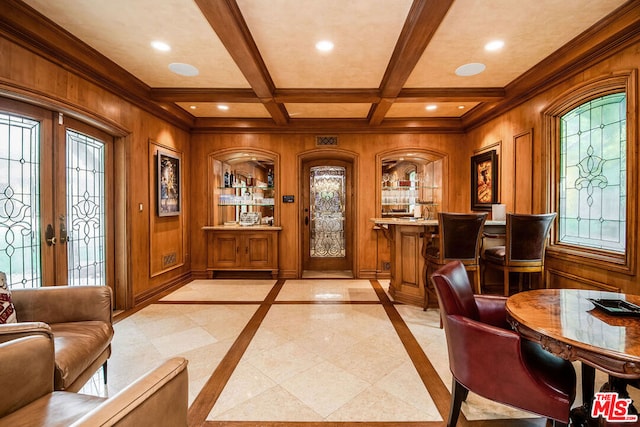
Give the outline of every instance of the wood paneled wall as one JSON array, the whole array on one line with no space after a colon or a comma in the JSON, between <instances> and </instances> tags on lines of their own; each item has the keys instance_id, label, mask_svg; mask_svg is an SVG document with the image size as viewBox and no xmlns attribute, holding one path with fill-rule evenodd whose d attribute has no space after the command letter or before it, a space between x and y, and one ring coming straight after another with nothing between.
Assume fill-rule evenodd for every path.
<instances>
[{"instance_id":1,"label":"wood paneled wall","mask_svg":"<svg viewBox=\"0 0 640 427\"><path fill-rule=\"evenodd\" d=\"M354 273L363 278L375 276L379 266L378 246L380 242L369 219L379 215L376 205L375 184L378 176L376 155L391 148L411 150L420 148L443 152L447 155L451 166L447 180L449 190L446 205L449 210L468 212L470 196L468 154L464 148L464 135L450 134L445 135L429 134L348 134L338 135L338 145L329 148L317 147L314 134L220 134L194 133L191 139L189 156L191 160L190 179L193 183L207 183L208 156L219 150L256 147L280 154L280 176L275 177L279 195L295 195L295 203L283 203L277 199L280 223L283 227L280 237L280 276L287 278L299 277L301 207L300 203L299 184L301 177L298 165L298 156L311 151L317 151L321 157L324 150L328 157L339 151L357 155L358 170L353 172L357 179L355 186L355 265ZM200 229L208 222L207 201L209 197L206 185L192 185L191 223L192 269L195 275L203 278L206 274L206 233ZM379 252L383 255L389 252L385 245Z\"/></svg>"},{"instance_id":2,"label":"wood paneled wall","mask_svg":"<svg viewBox=\"0 0 640 427\"><path fill-rule=\"evenodd\" d=\"M143 91L135 91L136 100L123 88L100 86L95 78L82 78L49 54L0 34L0 93L70 115L107 131L116 137L116 245L118 249L116 289L120 308L129 307L195 275L204 275L206 263L206 235L200 228L207 224L207 157L217 150L242 147L258 147L280 154L280 176L275 177L280 193L296 195L296 203L279 204L278 209L282 230L280 242L280 270L283 277L299 276L299 184L298 157L303 153L324 148L315 146L315 134L270 133L258 134L227 131L223 135L189 130L185 113L179 120L172 120L156 108L143 108ZM391 149L428 148L446 154L449 167L445 179L448 190L442 208L451 211L468 212L470 207L469 159L473 154L495 144L500 143L500 199L510 210L541 212L546 210L548 199L545 189L548 182L541 113L555 98L578 83L616 72L639 68L640 61L639 42L622 51L608 54L585 71L565 75L557 81L544 83L547 89L487 122L476 118L466 134L366 133L338 134L338 149L350 152L358 157L357 181L355 185L356 214L355 227L356 274L360 277L373 277L379 269L378 254L389 253L377 248L381 241L376 234L369 219L378 213L375 203L376 155ZM153 151L157 145L183 154L183 213L178 220L159 220L155 213ZM551 285L560 287L579 282L588 287L611 287L633 293L640 293L636 270L629 274L612 272L554 257L548 261ZM159 255L180 251L179 262L169 268L156 265ZM638 188L633 188L628 200L638 205ZM637 151L638 140L629 141Z\"/></svg>"},{"instance_id":3,"label":"wood paneled wall","mask_svg":"<svg viewBox=\"0 0 640 427\"><path fill-rule=\"evenodd\" d=\"M191 270L189 259L188 208L190 204L188 179L183 182L185 191L183 201L185 211L178 224L173 224L171 220L159 221L154 207L155 194L149 190L155 187L151 158L154 153L149 141L179 152L185 152L190 138L189 130L179 128L137 107L116 94L100 87L62 67L5 38L0 37L0 94L47 108L81 120L108 132L115 137L116 215L115 221L116 251L116 283L112 285L116 291L117 307L128 308L170 286L188 278ZM151 267L160 254L171 252L179 250L180 261L170 268L162 269ZM188 169L188 159L183 159L184 165Z\"/></svg>"},{"instance_id":4,"label":"wood paneled wall","mask_svg":"<svg viewBox=\"0 0 640 427\"><path fill-rule=\"evenodd\" d=\"M637 69L640 62L640 44L636 44L599 62L585 71L572 75L567 75L566 79L533 98L492 120L466 133L466 142L476 150L497 141L502 141L501 182L502 182L500 200L507 205L507 212L526 212L530 210L534 213L547 212L549 205L549 194L550 174L555 172L548 170L548 141L544 139L542 112L564 93L584 83L616 73L623 73ZM634 260L631 273L609 271L592 263L584 262L564 256L560 253L549 251L545 265L548 272L549 285L553 287L575 287L622 291L640 295L640 281L637 273L638 259ZM636 213L640 211L637 183L632 181L627 202L634 204ZM638 151L638 139L628 141L629 146L634 150ZM637 130L639 125L637 111L632 115L633 125ZM628 244L637 245L638 239L634 236L628 236ZM636 246L635 251L636 257L640 255L640 250ZM634 164L627 167L637 169L640 165ZM637 82L631 89L637 91ZM628 219L637 222L637 217Z\"/></svg>"}]
</instances>

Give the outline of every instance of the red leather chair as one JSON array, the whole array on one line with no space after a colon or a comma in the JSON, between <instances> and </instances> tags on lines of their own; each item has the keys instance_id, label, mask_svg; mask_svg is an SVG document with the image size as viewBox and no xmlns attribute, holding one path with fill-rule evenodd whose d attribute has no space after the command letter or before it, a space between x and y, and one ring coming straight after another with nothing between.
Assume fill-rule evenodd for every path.
<instances>
[{"instance_id":1,"label":"red leather chair","mask_svg":"<svg viewBox=\"0 0 640 427\"><path fill-rule=\"evenodd\" d=\"M452 401L447 426L452 427L456 425L462 403L470 391L488 399L549 418L556 425L568 426L571 406L574 400L576 389L576 375L572 364L545 351L538 344L521 338L519 334L509 328L506 318L505 303L507 298L500 296L474 295L464 265L458 261L453 261L437 270L431 277L437 296L447 341L450 369L453 375Z\"/></svg>"}]
</instances>

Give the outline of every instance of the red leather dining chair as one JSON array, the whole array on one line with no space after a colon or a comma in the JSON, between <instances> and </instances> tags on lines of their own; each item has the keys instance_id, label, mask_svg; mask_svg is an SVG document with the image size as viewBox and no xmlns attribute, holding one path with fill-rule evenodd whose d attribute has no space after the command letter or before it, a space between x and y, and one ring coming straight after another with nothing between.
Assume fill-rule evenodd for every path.
<instances>
[{"instance_id":1,"label":"red leather dining chair","mask_svg":"<svg viewBox=\"0 0 640 427\"><path fill-rule=\"evenodd\" d=\"M572 364L547 352L538 344L524 339L516 332L510 329L507 322L505 304L507 298L502 296L474 295L464 265L458 261L453 261L437 270L431 277L437 295L448 347L450 369L453 375L452 398L447 426L454 427L458 419L462 403L471 391L485 398L546 417L558 425L566 426L569 422L570 410L576 391L576 374Z\"/></svg>"},{"instance_id":2,"label":"red leather dining chair","mask_svg":"<svg viewBox=\"0 0 640 427\"><path fill-rule=\"evenodd\" d=\"M488 214L438 213L438 233L433 240L434 244L430 246L424 246L425 250L424 256L426 260L426 277L429 278L429 273L453 260L458 260L462 262L468 272L473 272L474 282L477 294L481 292L480 275L480 265L479 261L483 227ZM425 288L424 310L428 305L427 291ZM424 281L427 287L428 281Z\"/></svg>"},{"instance_id":3,"label":"red leather dining chair","mask_svg":"<svg viewBox=\"0 0 640 427\"><path fill-rule=\"evenodd\" d=\"M517 272L519 276L519 290L522 291L522 273L541 273L543 286L544 284L544 262L547 238L556 213L542 214L510 214L506 214L505 245L492 247L485 250L482 255L482 260L484 269L483 277L489 267L503 271L504 283L504 295L508 297L510 288L509 277L510 272Z\"/></svg>"}]
</instances>

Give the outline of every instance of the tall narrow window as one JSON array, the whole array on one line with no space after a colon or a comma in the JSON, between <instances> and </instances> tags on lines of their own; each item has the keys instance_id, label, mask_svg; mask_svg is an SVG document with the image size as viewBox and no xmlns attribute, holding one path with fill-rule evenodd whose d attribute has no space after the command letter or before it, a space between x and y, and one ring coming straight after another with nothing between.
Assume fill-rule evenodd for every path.
<instances>
[{"instance_id":1,"label":"tall narrow window","mask_svg":"<svg viewBox=\"0 0 640 427\"><path fill-rule=\"evenodd\" d=\"M104 144L99 140L67 129L67 199L68 231L69 237L68 244L68 279L69 285L106 285L106 264L105 195Z\"/></svg>"},{"instance_id":2,"label":"tall narrow window","mask_svg":"<svg viewBox=\"0 0 640 427\"><path fill-rule=\"evenodd\" d=\"M41 286L42 277L41 273L40 186L40 122L23 117L0 113L0 271L5 272L9 286L15 288L24 287L28 288Z\"/></svg>"},{"instance_id":3,"label":"tall narrow window","mask_svg":"<svg viewBox=\"0 0 640 427\"><path fill-rule=\"evenodd\" d=\"M616 93L597 98L585 103L570 111L560 117L560 146L559 225L558 242L620 253L624 253L626 248L627 176L626 97L624 93Z\"/></svg>"}]
</instances>

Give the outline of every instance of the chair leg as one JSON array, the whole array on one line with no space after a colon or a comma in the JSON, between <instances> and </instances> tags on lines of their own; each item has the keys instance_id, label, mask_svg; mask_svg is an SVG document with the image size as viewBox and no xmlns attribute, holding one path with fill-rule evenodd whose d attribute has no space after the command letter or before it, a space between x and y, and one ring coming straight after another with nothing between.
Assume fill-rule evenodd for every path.
<instances>
[{"instance_id":1,"label":"chair leg","mask_svg":"<svg viewBox=\"0 0 640 427\"><path fill-rule=\"evenodd\" d=\"M107 361L105 361L102 367L103 371L104 383L106 386L107 382Z\"/></svg>"},{"instance_id":2,"label":"chair leg","mask_svg":"<svg viewBox=\"0 0 640 427\"><path fill-rule=\"evenodd\" d=\"M504 284L504 296L506 296L508 297L510 292L509 275L509 270L505 268L503 271L504 275L503 273L504 280L503 278Z\"/></svg>"},{"instance_id":3,"label":"chair leg","mask_svg":"<svg viewBox=\"0 0 640 427\"><path fill-rule=\"evenodd\" d=\"M462 385L458 382L454 378L452 388L452 397L450 409L449 419L447 423L447 427L455 427L459 416L462 402L465 401L468 394L468 390Z\"/></svg>"},{"instance_id":4,"label":"chair leg","mask_svg":"<svg viewBox=\"0 0 640 427\"><path fill-rule=\"evenodd\" d=\"M476 292L478 295L482 294L481 281L480 282L481 277L480 273L480 269L478 266L474 272L474 279L476 283L475 284L476 288Z\"/></svg>"}]
</instances>

